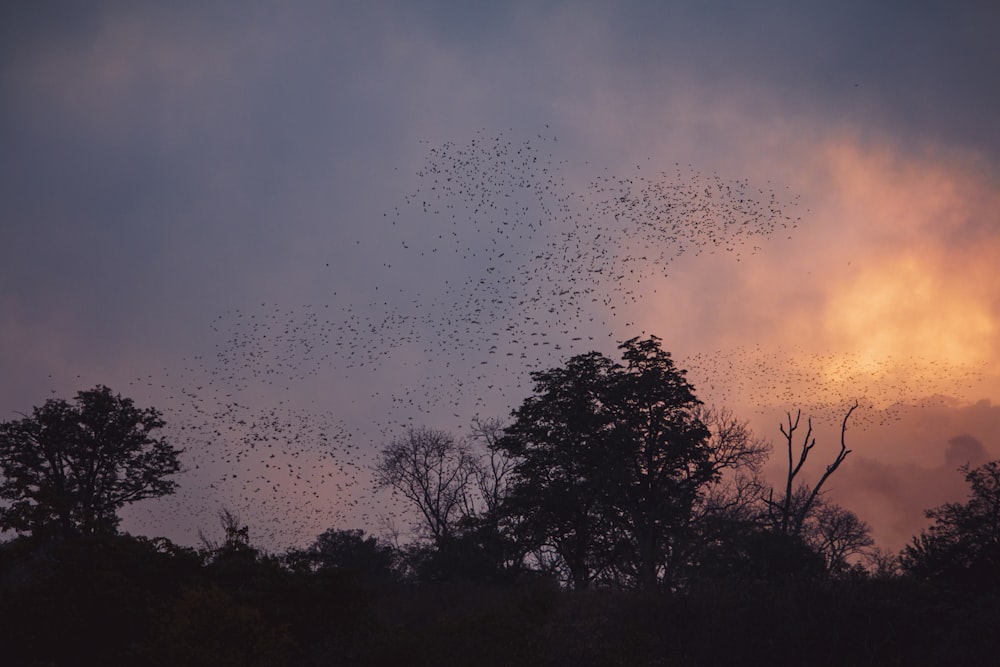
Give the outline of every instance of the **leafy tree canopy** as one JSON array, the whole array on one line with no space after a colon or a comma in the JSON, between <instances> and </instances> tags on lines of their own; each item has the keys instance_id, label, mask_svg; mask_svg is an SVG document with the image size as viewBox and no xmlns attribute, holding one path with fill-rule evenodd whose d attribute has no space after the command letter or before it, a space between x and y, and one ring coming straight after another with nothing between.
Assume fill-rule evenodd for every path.
<instances>
[{"instance_id":1,"label":"leafy tree canopy","mask_svg":"<svg viewBox=\"0 0 1000 667\"><path fill-rule=\"evenodd\" d=\"M1000 459L971 470L967 465L961 468L970 487L970 496L965 503L949 503L926 511L926 517L935 521L928 530L923 531L904 550L901 557L903 568L915 576L929 578L944 578L976 585L988 583L1000 586Z\"/></svg>"},{"instance_id":2,"label":"leafy tree canopy","mask_svg":"<svg viewBox=\"0 0 1000 667\"><path fill-rule=\"evenodd\" d=\"M179 451L154 433L165 425L159 412L153 408L139 409L130 399L112 393L108 387L100 385L91 390L78 392L74 403L52 398L21 419L0 423L0 529L35 535L70 535L115 532L120 520L116 513L124 504L173 492L178 484L168 478L180 470Z\"/></svg>"},{"instance_id":3,"label":"leafy tree canopy","mask_svg":"<svg viewBox=\"0 0 1000 667\"><path fill-rule=\"evenodd\" d=\"M398 569L398 555L392 545L384 543L373 536L366 536L361 529L348 530L331 528L318 536L311 546L305 549L290 550L285 559L292 569L310 571L325 570L344 570L369 576L391 578L395 576Z\"/></svg>"},{"instance_id":4,"label":"leafy tree canopy","mask_svg":"<svg viewBox=\"0 0 1000 667\"><path fill-rule=\"evenodd\" d=\"M621 344L623 365L595 352L572 357L563 368L534 373L535 391L514 413L514 421L497 445L520 459L514 473L509 509L523 517L522 528L541 545L553 549L565 562L574 588L585 588L596 574L607 569L643 588L669 579L674 551L691 521L693 507L704 486L720 475L711 455L709 431L697 416L699 402L691 386L655 336L645 339L633 338Z\"/></svg>"}]
</instances>

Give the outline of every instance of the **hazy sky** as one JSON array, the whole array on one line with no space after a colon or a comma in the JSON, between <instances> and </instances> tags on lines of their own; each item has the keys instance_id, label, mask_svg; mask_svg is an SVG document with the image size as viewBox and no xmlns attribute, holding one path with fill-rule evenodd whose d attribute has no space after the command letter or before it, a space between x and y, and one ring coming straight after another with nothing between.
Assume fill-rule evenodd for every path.
<instances>
[{"instance_id":1,"label":"hazy sky","mask_svg":"<svg viewBox=\"0 0 1000 667\"><path fill-rule=\"evenodd\" d=\"M239 510L260 538L277 547L309 539L330 526L381 530L395 508L389 496L372 494L367 467L376 448L411 423L464 431L474 415L506 417L531 389L527 372L594 349L614 356L616 342L647 332L660 336L708 403L730 406L781 447L777 424L786 410L804 409L821 429L815 464L838 448L832 424L854 399L863 403L847 436L854 452L832 482L830 496L872 523L878 543L896 549L924 524L921 510L963 495L958 465L1000 457L1000 87L1000 8L994 2L776 2L700 2L344 3L89 2L48 9L30 2L0 12L0 418L9 419L52 396L66 397L100 383L166 413L188 468L175 499L131 512L130 528L192 542L222 505Z\"/></svg>"}]
</instances>

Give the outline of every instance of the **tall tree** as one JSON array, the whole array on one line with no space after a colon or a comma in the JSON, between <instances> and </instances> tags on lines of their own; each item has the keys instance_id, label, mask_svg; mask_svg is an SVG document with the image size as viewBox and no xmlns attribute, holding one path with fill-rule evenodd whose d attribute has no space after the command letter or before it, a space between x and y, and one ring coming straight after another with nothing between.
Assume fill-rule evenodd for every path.
<instances>
[{"instance_id":1,"label":"tall tree","mask_svg":"<svg viewBox=\"0 0 1000 667\"><path fill-rule=\"evenodd\" d=\"M720 478L723 459L713 457L711 433L698 416L699 402L691 386L655 336L636 338L621 343L623 365L595 352L570 358L565 367L534 373L535 395L525 400L498 445L517 459L507 507L520 515L536 541L549 544L564 559L572 586L586 589L595 576L608 571L613 580L643 588L672 583L677 548L690 537L696 507L708 484Z\"/></svg>"},{"instance_id":2,"label":"tall tree","mask_svg":"<svg viewBox=\"0 0 1000 667\"><path fill-rule=\"evenodd\" d=\"M720 472L715 466L710 445L710 431L698 417L697 410L701 404L682 370L677 369L668 353L660 348L660 339L652 336L646 339L633 338L620 345L626 366L615 376L607 402L614 419L612 433L615 458L621 458L622 465L614 467L619 481L612 498L612 508L622 517L636 582L640 588L652 588L661 578L670 585L677 565L676 551L689 538L695 506L708 483L718 479Z\"/></svg>"},{"instance_id":3,"label":"tall tree","mask_svg":"<svg viewBox=\"0 0 1000 667\"><path fill-rule=\"evenodd\" d=\"M582 590L589 586L596 570L603 565L608 553L606 542L609 531L606 521L606 496L610 483L608 474L611 470L610 428L611 416L604 407L610 379L621 368L601 354L594 352L570 358L565 367L532 373L535 384L535 395L528 398L514 413L514 420L496 446L517 460L504 510L518 518L519 538L536 549L552 549L566 566L567 577L575 589Z\"/></svg>"},{"instance_id":4,"label":"tall tree","mask_svg":"<svg viewBox=\"0 0 1000 667\"><path fill-rule=\"evenodd\" d=\"M120 520L116 512L127 503L172 493L178 484L168 478L180 470L179 451L154 433L165 425L159 412L152 408L140 409L129 399L113 393L108 387L100 385L91 390L78 392L74 403L52 398L22 419L0 423L0 499L6 503L0 507L0 528L24 533L66 536L116 531Z\"/></svg>"}]
</instances>

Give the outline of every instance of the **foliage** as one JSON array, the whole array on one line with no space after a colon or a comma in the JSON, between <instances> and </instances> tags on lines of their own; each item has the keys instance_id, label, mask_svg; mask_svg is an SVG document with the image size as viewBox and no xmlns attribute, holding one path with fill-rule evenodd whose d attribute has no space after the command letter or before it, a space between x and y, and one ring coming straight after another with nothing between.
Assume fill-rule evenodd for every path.
<instances>
[{"instance_id":1,"label":"foliage","mask_svg":"<svg viewBox=\"0 0 1000 667\"><path fill-rule=\"evenodd\" d=\"M183 586L195 583L201 577L203 562L193 550L174 545L167 540L98 533L63 541L42 543L30 537L21 537L0 546L0 624L5 665L145 664L138 656L141 646L151 637L157 605L177 594Z\"/></svg>"},{"instance_id":2,"label":"foliage","mask_svg":"<svg viewBox=\"0 0 1000 667\"><path fill-rule=\"evenodd\" d=\"M231 664L307 666L325 664L378 665L539 665L570 664L583 666L760 664L829 666L851 664L906 665L992 664L1000 646L995 628L1000 619L1000 600L994 591L929 585L911 578L830 578L776 575L694 579L682 592L608 591L568 592L544 583L386 582L370 585L343 568L273 569L265 557L255 556L256 567L266 575L231 579L232 573L194 551L165 542L117 535L95 535L51 544L22 538L0 545L0 625L3 629L4 657L10 664L39 665ZM749 573L757 572L755 563L795 563L795 537L761 529L735 545L751 556ZM355 545L356 531L328 532ZM242 542L244 527L236 521L235 539Z\"/></svg>"},{"instance_id":3,"label":"foliage","mask_svg":"<svg viewBox=\"0 0 1000 667\"><path fill-rule=\"evenodd\" d=\"M775 531L758 523L748 522L736 522L713 534L715 538L699 552L698 569L693 581L719 580L733 582L758 582L774 584L790 581L815 580L823 577L827 572L824 558L800 536L790 535Z\"/></svg>"},{"instance_id":4,"label":"foliage","mask_svg":"<svg viewBox=\"0 0 1000 667\"><path fill-rule=\"evenodd\" d=\"M315 571L329 569L346 571L370 577L391 579L396 577L400 566L397 551L393 546L382 542L373 536L365 537L363 530L344 530L332 528L319 535L309 548L292 550L285 556L285 560L293 570Z\"/></svg>"},{"instance_id":5,"label":"foliage","mask_svg":"<svg viewBox=\"0 0 1000 667\"><path fill-rule=\"evenodd\" d=\"M1000 586L1000 460L989 462L972 470L964 465L961 469L970 488L969 499L963 503L948 503L925 512L926 516L934 521L933 525L918 536L904 550L901 556L903 569L911 575L923 578L940 578L975 586Z\"/></svg>"},{"instance_id":6,"label":"foliage","mask_svg":"<svg viewBox=\"0 0 1000 667\"><path fill-rule=\"evenodd\" d=\"M563 560L573 588L586 589L596 576L625 585L650 588L659 584L670 585L692 533L692 524L707 486L719 480L723 470L740 460L713 450L711 432L699 417L699 403L691 386L655 336L645 339L633 338L621 344L623 365L595 352L570 358L565 367L534 373L535 394L523 403L497 446L517 458L507 510L522 519L522 535L553 550Z\"/></svg>"},{"instance_id":7,"label":"foliage","mask_svg":"<svg viewBox=\"0 0 1000 667\"><path fill-rule=\"evenodd\" d=\"M155 631L142 658L142 664L170 666L177 665L216 667L231 665L235 667L281 667L288 664L293 643L286 629L269 625L263 618L259 609L237 603L221 587L187 588L156 620Z\"/></svg>"},{"instance_id":8,"label":"foliage","mask_svg":"<svg viewBox=\"0 0 1000 667\"><path fill-rule=\"evenodd\" d=\"M264 552L251 543L248 526L244 525L237 514L225 508L219 512L219 520L225 536L221 542L212 541L201 534L202 547L201 555L213 580L231 592L247 594L259 593L263 589L280 582L284 574L279 558Z\"/></svg>"},{"instance_id":9,"label":"foliage","mask_svg":"<svg viewBox=\"0 0 1000 667\"><path fill-rule=\"evenodd\" d=\"M820 488L847 454L842 427L841 450L817 485L791 485L814 443L808 433L796 467L791 440L798 418L783 430L789 443L789 494L770 493L758 474L769 447L730 413L704 408L656 338L623 342L621 365L596 353L571 358L564 367L534 374L537 388L505 429L497 420L475 421L471 439L459 441L441 432L415 428L383 452L384 481L422 507L426 539L399 549L357 530L327 529L309 547L273 557L250 543L250 529L230 510L220 512L221 539L202 538L201 550L114 533L116 516L90 528L74 527L75 540L34 539L52 529L52 517L36 531L0 544L0 627L4 628L4 656L13 664L202 664L295 665L342 664L614 665L811 664L991 664L1000 648L994 628L1000 621L1000 461L965 470L971 497L926 512L935 523L902 554L908 577L895 576L896 561L872 548L869 527L850 511L827 501ZM879 570L869 577L849 561L868 555ZM566 593L551 574L580 589L598 583L606 590ZM26 427L4 424L4 438Z\"/></svg>"},{"instance_id":10,"label":"foliage","mask_svg":"<svg viewBox=\"0 0 1000 667\"><path fill-rule=\"evenodd\" d=\"M132 400L112 393L105 385L77 393L75 404L52 398L23 419L0 423L0 499L8 503L0 508L0 529L34 534L64 536L116 531L119 521L117 512L124 504L173 492L178 485L167 478L179 471L178 450L153 433L164 426L159 411L134 407Z\"/></svg>"},{"instance_id":11,"label":"foliage","mask_svg":"<svg viewBox=\"0 0 1000 667\"><path fill-rule=\"evenodd\" d=\"M550 547L565 565L568 578L576 590L588 587L596 571L606 563L613 550L607 491L611 488L614 452L610 442L611 416L604 406L612 379L621 368L598 352L572 357L564 367L533 373L535 392L514 413L515 419L497 446L517 459L505 512L519 519L518 538L536 547Z\"/></svg>"}]
</instances>

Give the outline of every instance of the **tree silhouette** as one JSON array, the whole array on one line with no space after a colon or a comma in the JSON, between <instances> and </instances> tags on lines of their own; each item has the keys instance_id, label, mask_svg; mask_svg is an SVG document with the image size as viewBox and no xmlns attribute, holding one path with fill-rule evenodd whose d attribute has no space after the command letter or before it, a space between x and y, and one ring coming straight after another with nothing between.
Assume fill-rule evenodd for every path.
<instances>
[{"instance_id":1,"label":"tree silhouette","mask_svg":"<svg viewBox=\"0 0 1000 667\"><path fill-rule=\"evenodd\" d=\"M285 561L295 570L317 571L322 570L340 570L372 577L393 578L397 570L397 553L391 545L383 543L374 536L365 536L364 531L360 529L349 530L337 529L329 529L318 536L311 546L305 549L295 549L286 554Z\"/></svg>"},{"instance_id":2,"label":"tree silhouette","mask_svg":"<svg viewBox=\"0 0 1000 667\"><path fill-rule=\"evenodd\" d=\"M410 545L401 551L407 570L418 579L439 581L459 578L470 580L509 580L524 567L524 549L513 537L510 517L499 511L507 496L514 461L495 444L504 430L498 419L477 419L473 420L469 437L459 440L446 432L428 428L411 428L384 448L375 467L376 482L380 487L393 489L410 501L419 514L419 530L430 541Z\"/></svg>"},{"instance_id":3,"label":"tree silhouette","mask_svg":"<svg viewBox=\"0 0 1000 667\"><path fill-rule=\"evenodd\" d=\"M974 469L964 466L960 469L970 487L970 494L966 503L950 503L925 511L926 516L934 521L930 528L921 532L901 554L902 566L907 573L924 578L942 578L975 585L987 584L1000 585L1000 460L995 460Z\"/></svg>"},{"instance_id":4,"label":"tree silhouette","mask_svg":"<svg viewBox=\"0 0 1000 667\"><path fill-rule=\"evenodd\" d=\"M669 354L661 349L659 338L651 337L644 340L634 338L620 345L626 365L613 384L608 405L614 415L613 442L619 456L624 456L624 465L614 467L619 478L612 507L622 514L633 576L640 588L653 588L661 578L669 586L679 560L677 550L687 541L696 504L706 485L719 477L710 445L710 431L698 418L697 407L701 405L682 371L675 367Z\"/></svg>"},{"instance_id":5,"label":"tree silhouette","mask_svg":"<svg viewBox=\"0 0 1000 667\"><path fill-rule=\"evenodd\" d=\"M0 509L0 529L40 535L65 536L115 531L119 522L117 512L124 504L173 492L178 485L167 477L180 471L179 450L152 434L165 425L159 412L153 408L138 409L129 398L113 394L108 387L100 385L91 390L79 392L73 405L62 399L50 399L23 419L0 423L0 499L8 503Z\"/></svg>"},{"instance_id":6,"label":"tree silhouette","mask_svg":"<svg viewBox=\"0 0 1000 667\"><path fill-rule=\"evenodd\" d=\"M816 443L811 419L807 419L807 427L797 461L794 456L794 436L800 425L801 411L798 411L793 421L790 411L787 416L787 428L783 423L779 428L786 441L788 466L784 491L776 500L772 491L767 500L767 504L772 525L778 532L796 537L801 536L805 524L820 496L823 486L851 452L846 446L846 432L849 418L859 405L856 401L847 411L842 421L840 435L840 449L832 462L828 464L819 480L811 487L800 485L796 488L795 482Z\"/></svg>"},{"instance_id":7,"label":"tree silhouette","mask_svg":"<svg viewBox=\"0 0 1000 667\"><path fill-rule=\"evenodd\" d=\"M375 470L377 483L382 488L392 488L409 500L418 508L422 519L422 526L437 544L447 541L454 534L458 519L468 512L472 487L476 474L476 462L467 445L458 441L447 432L426 428L409 428L405 435L394 440L381 451Z\"/></svg>"},{"instance_id":8,"label":"tree silhouette","mask_svg":"<svg viewBox=\"0 0 1000 667\"><path fill-rule=\"evenodd\" d=\"M612 375L621 368L599 353L593 352L570 358L564 367L532 373L536 391L514 413L515 419L496 446L517 459L505 511L517 518L519 538L533 548L554 551L565 565L569 582L577 591L589 587L595 571L605 564L610 550L607 540L612 530L607 523L608 509L606 495L611 485L612 449L610 442L611 415L604 407Z\"/></svg>"},{"instance_id":9,"label":"tree silhouette","mask_svg":"<svg viewBox=\"0 0 1000 667\"><path fill-rule=\"evenodd\" d=\"M624 365L594 352L571 358L563 368L533 373L535 395L525 400L498 446L517 458L507 509L519 515L528 538L549 546L564 560L571 586L582 590L598 575L621 584L644 588L671 584L685 546L693 537L696 510L708 485L719 480L723 469L744 459L732 452L713 452L711 433L699 417L699 403L691 386L655 336L629 339L620 345Z\"/></svg>"},{"instance_id":10,"label":"tree silhouette","mask_svg":"<svg viewBox=\"0 0 1000 667\"><path fill-rule=\"evenodd\" d=\"M834 576L846 574L851 568L850 558L855 556L864 555L874 544L870 526L852 511L836 504L817 499L813 506L810 519L804 531L805 542L824 558L827 572Z\"/></svg>"},{"instance_id":11,"label":"tree silhouette","mask_svg":"<svg viewBox=\"0 0 1000 667\"><path fill-rule=\"evenodd\" d=\"M504 428L502 421L496 418L482 419L476 416L471 423L470 442L479 445L487 451L481 457L475 458L474 475L478 494L483 509L476 514L489 515L495 513L507 496L511 474L514 468L514 460L498 446L499 439L503 436Z\"/></svg>"},{"instance_id":12,"label":"tree silhouette","mask_svg":"<svg viewBox=\"0 0 1000 667\"><path fill-rule=\"evenodd\" d=\"M807 419L805 432L798 451L795 444L796 433L800 432L801 411L787 413L787 421L778 428L786 441L787 469L783 488L778 494L772 487L758 497L759 515L753 520L737 527L734 543L727 554L717 551L713 556L715 569L739 571L750 578L771 579L789 577L793 578L843 574L850 570L849 558L864 553L873 543L868 524L860 520L853 512L823 499L823 487L851 452L846 445L846 432L850 417L859 406L856 402L846 412L841 422L840 448L819 479L811 486L798 480L816 443L811 419Z\"/></svg>"}]
</instances>

